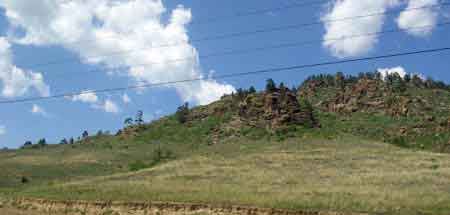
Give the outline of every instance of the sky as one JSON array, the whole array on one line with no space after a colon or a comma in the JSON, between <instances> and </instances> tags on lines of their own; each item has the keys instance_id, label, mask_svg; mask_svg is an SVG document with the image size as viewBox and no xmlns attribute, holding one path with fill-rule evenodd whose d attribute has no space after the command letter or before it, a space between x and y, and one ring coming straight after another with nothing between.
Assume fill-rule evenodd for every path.
<instances>
[{"instance_id":1,"label":"sky","mask_svg":"<svg viewBox=\"0 0 450 215\"><path fill-rule=\"evenodd\" d=\"M189 102L192 106L208 104L237 89L252 86L263 90L266 78L272 78L289 86L299 85L307 77L314 74L342 72L349 74L372 71L407 73L419 74L450 83L450 53L446 52L393 58L367 62L358 62L216 80L215 76L272 68L341 60L444 47L449 47L450 26L439 24L450 20L450 11L447 5L438 6L439 0L300 0L247 0L243 1L167 0L0 0L0 101L49 96L72 92L86 92L77 96L12 104L0 104L0 147L18 148L26 141L34 142L43 137L50 143L57 143L63 138L78 137L85 130L92 134L99 130L115 132L122 127L125 118L134 116L138 110L143 110L146 122L174 112L183 102ZM94 90L189 79L206 78L201 81L107 93L88 93ZM305 45L238 53L230 55L207 57L219 53L295 43L303 41L315 41ZM317 23L306 27L228 37L220 36L303 23ZM386 31L400 28L401 32L361 37L348 37ZM302 7L291 5L315 2ZM369 14L379 14L371 17L360 17ZM332 21L359 16L359 18Z\"/></svg>"}]
</instances>

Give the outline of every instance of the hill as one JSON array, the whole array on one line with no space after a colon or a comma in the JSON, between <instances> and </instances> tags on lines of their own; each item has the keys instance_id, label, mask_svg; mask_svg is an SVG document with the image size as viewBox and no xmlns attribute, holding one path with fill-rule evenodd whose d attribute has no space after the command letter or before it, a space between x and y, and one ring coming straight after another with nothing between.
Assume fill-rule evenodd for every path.
<instances>
[{"instance_id":1,"label":"hill","mask_svg":"<svg viewBox=\"0 0 450 215\"><path fill-rule=\"evenodd\" d=\"M129 202L146 201L205 203L224 205L241 205L309 211L367 212L393 214L450 214L450 196L447 191L450 184L450 160L448 156L450 135L450 93L448 85L431 80L423 80L417 77L400 77L393 75L382 77L376 73L367 73L354 77L339 73L334 75L322 75L310 77L297 89L289 89L268 79L265 92L257 92L252 88L246 90L240 89L235 93L209 105L191 108L186 104L179 107L176 113L147 124L138 119L134 125L127 119L128 126L113 135L103 133L93 136L87 136L73 144L50 145L40 144L28 145L19 150L0 151L0 205L17 206L16 198L40 198L56 200L121 201ZM114 208L102 208L105 213ZM18 205L23 208L28 205Z\"/></svg>"}]
</instances>

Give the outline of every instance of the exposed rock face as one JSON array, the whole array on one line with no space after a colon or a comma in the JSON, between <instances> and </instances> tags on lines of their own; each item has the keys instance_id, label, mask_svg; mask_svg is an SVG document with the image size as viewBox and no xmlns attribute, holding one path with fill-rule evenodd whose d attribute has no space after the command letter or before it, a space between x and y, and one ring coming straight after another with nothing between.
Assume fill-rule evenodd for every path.
<instances>
[{"instance_id":1,"label":"exposed rock face","mask_svg":"<svg viewBox=\"0 0 450 215\"><path fill-rule=\"evenodd\" d=\"M416 115L423 116L423 114L426 110L431 108L429 102L423 98L394 92L391 88L387 87L385 82L378 80L365 78L361 78L354 83L348 83L345 87L341 88L333 86L327 86L326 83L315 80L313 80L305 84L303 88L299 90L299 95L309 98L313 98L319 90L327 89L329 93L328 98L322 94L321 97L324 101L313 105L325 111L341 113L366 112L380 112L395 117Z\"/></svg>"},{"instance_id":2,"label":"exposed rock face","mask_svg":"<svg viewBox=\"0 0 450 215\"><path fill-rule=\"evenodd\" d=\"M239 114L242 120L254 126L266 127L272 130L275 130L284 126L291 125L303 125L311 127L316 127L318 124L314 117L312 108L306 107L302 107L298 101L296 94L288 89L284 89L280 90L277 90L273 92L261 94L262 95L254 94L249 95L240 105L240 109Z\"/></svg>"}]
</instances>

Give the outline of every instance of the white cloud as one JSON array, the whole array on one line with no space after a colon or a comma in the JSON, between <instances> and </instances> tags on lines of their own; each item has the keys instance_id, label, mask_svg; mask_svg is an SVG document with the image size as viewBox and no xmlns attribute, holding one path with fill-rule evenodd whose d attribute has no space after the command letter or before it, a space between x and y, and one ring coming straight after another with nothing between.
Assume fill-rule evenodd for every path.
<instances>
[{"instance_id":1,"label":"white cloud","mask_svg":"<svg viewBox=\"0 0 450 215\"><path fill-rule=\"evenodd\" d=\"M199 83L186 84L178 88L179 94L186 100L190 100L197 101L201 105L205 105L217 100L223 95L230 94L236 90L230 85L224 85L219 83L214 80L206 80Z\"/></svg>"},{"instance_id":2,"label":"white cloud","mask_svg":"<svg viewBox=\"0 0 450 215\"><path fill-rule=\"evenodd\" d=\"M116 103L109 99L107 99L103 104L99 105L95 105L92 107L103 110L108 113L119 113L120 111L120 110Z\"/></svg>"},{"instance_id":3,"label":"white cloud","mask_svg":"<svg viewBox=\"0 0 450 215\"><path fill-rule=\"evenodd\" d=\"M340 58L360 56L366 54L372 50L378 42L378 35L360 37L352 37L354 36L373 33L381 31L386 19L386 15L377 15L385 12L394 7L406 4L407 2L407 7L400 14L396 21L400 29L406 30L411 35L424 37L431 34L437 23L440 9L432 6L436 6L440 0L345 0L338 0L329 4L326 11L321 19L324 24L326 32L324 38L323 46L331 51L332 55ZM416 27L425 27L430 25L431 27L418 30ZM362 17L370 14L378 14L373 16ZM346 19L352 17L359 17L354 19ZM329 21L331 20L342 20L340 21ZM347 39L344 37L351 37Z\"/></svg>"},{"instance_id":4,"label":"white cloud","mask_svg":"<svg viewBox=\"0 0 450 215\"><path fill-rule=\"evenodd\" d=\"M41 107L35 104L33 104L31 111L32 114L44 116L48 116L48 113Z\"/></svg>"},{"instance_id":5,"label":"white cloud","mask_svg":"<svg viewBox=\"0 0 450 215\"><path fill-rule=\"evenodd\" d=\"M65 98L70 99L75 102L81 102L85 103L90 104L90 107L94 109L102 110L108 113L118 113L121 111L116 103L109 99L106 99L103 103L100 99L95 92L93 92L90 90L84 90L86 91L82 91L79 95L70 96Z\"/></svg>"},{"instance_id":6,"label":"white cloud","mask_svg":"<svg viewBox=\"0 0 450 215\"><path fill-rule=\"evenodd\" d=\"M122 101L124 104L128 104L132 102L130 97L126 94L123 94L122 97Z\"/></svg>"},{"instance_id":7,"label":"white cloud","mask_svg":"<svg viewBox=\"0 0 450 215\"><path fill-rule=\"evenodd\" d=\"M384 78L389 74L393 74L397 73L401 78L404 78L407 73L406 72L404 68L400 66L396 67L390 68L382 68L377 70L381 75L382 79L386 79Z\"/></svg>"},{"instance_id":8,"label":"white cloud","mask_svg":"<svg viewBox=\"0 0 450 215\"><path fill-rule=\"evenodd\" d=\"M392 74L397 73L402 78L404 78L406 74L410 74L412 77L412 75L416 75L423 80L426 80L425 76L423 74L417 73L408 73L403 67L399 66L395 67L389 68L381 68L376 71L381 74L382 79L386 79L385 78L388 74Z\"/></svg>"},{"instance_id":9,"label":"white cloud","mask_svg":"<svg viewBox=\"0 0 450 215\"><path fill-rule=\"evenodd\" d=\"M0 136L5 135L7 131L6 132L6 127L2 125L0 125Z\"/></svg>"},{"instance_id":10,"label":"white cloud","mask_svg":"<svg viewBox=\"0 0 450 215\"><path fill-rule=\"evenodd\" d=\"M50 90L48 86L44 82L42 74L37 72L29 71L24 70L15 66L12 62L13 62L11 50L11 44L4 37L0 37L0 80L3 85L1 92L2 96L10 98L22 96L29 92L31 89L35 89L41 96L49 96Z\"/></svg>"},{"instance_id":11,"label":"white cloud","mask_svg":"<svg viewBox=\"0 0 450 215\"><path fill-rule=\"evenodd\" d=\"M397 19L397 23L400 28L405 30L410 34L416 36L422 37L430 35L435 27L436 26L439 13L439 9L436 7L423 8L419 10L413 8L419 8L438 4L439 0L409 0L407 8L408 11L403 11ZM406 29L413 27L421 27L424 26L429 26L431 27L422 29L418 30L416 29L412 29L406 30Z\"/></svg>"},{"instance_id":12,"label":"white cloud","mask_svg":"<svg viewBox=\"0 0 450 215\"><path fill-rule=\"evenodd\" d=\"M380 31L384 23L385 17L384 15L374 16L342 21L329 21L332 20L339 20L345 18L360 16L375 13L384 13L388 8L398 4L398 0L337 0L334 4L330 4L326 12L321 18L324 23L326 32L324 39L323 46L329 49L334 56L342 58L356 56L368 53L376 44L378 42L378 38L374 36L370 37L361 37L345 39L337 41L334 39L348 37L354 35L360 35Z\"/></svg>"},{"instance_id":13,"label":"white cloud","mask_svg":"<svg viewBox=\"0 0 450 215\"><path fill-rule=\"evenodd\" d=\"M171 11L167 11L161 0L129 0L125 1L103 0L92 1L86 0L74 1L48 0L1 0L0 7L5 8L7 18L11 24L10 32L24 31L26 36L14 38L17 43L37 45L59 45L79 55L83 62L91 64L99 64L108 68L120 66L129 67L127 74L134 81L152 83L199 78L202 74L197 51L189 42L186 25L190 23L192 16L190 9L180 6ZM226 85L213 81L199 81L194 83L184 83L168 86L176 88L182 99L200 104L204 104L219 98L223 93L235 88L230 85ZM131 52L126 55L107 55L111 53L125 52L136 49L140 50ZM165 13L170 13L167 25L162 18ZM192 59L184 61L172 61L177 59ZM150 46L166 46L151 49ZM167 46L169 44L181 44L185 45ZM102 57L91 57L105 55Z\"/></svg>"},{"instance_id":14,"label":"white cloud","mask_svg":"<svg viewBox=\"0 0 450 215\"><path fill-rule=\"evenodd\" d=\"M97 95L93 92L88 90L86 91L82 91L79 95L75 95L71 97L72 99L72 101L78 101L86 103L95 103L99 100Z\"/></svg>"}]
</instances>

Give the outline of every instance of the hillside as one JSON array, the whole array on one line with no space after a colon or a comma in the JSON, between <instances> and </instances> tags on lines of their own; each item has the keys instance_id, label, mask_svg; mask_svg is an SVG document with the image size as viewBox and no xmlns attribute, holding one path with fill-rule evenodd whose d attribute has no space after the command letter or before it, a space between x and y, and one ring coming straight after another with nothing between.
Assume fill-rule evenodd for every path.
<instances>
[{"instance_id":1,"label":"hillside","mask_svg":"<svg viewBox=\"0 0 450 215\"><path fill-rule=\"evenodd\" d=\"M308 99L322 116L320 121L329 123L329 127L334 127L345 132L395 144L404 147L424 149L440 152L449 152L450 142L450 91L449 86L440 81L423 80L417 76L407 76L402 78L397 74L388 76L383 79L379 73L369 73L361 74L357 77L345 77L339 73L335 75L321 75L312 77L303 83L298 92L299 97Z\"/></svg>"},{"instance_id":2,"label":"hillside","mask_svg":"<svg viewBox=\"0 0 450 215\"><path fill-rule=\"evenodd\" d=\"M376 73L367 73L354 77L339 73L334 75L322 75L310 77L297 89L289 89L268 79L265 92L257 92L252 88L246 90L240 89L232 95L228 95L210 105L190 108L187 104L179 107L176 113L147 124L138 120L133 124L128 120L128 126L113 135L103 134L86 137L72 144L48 145L38 144L28 145L19 150L0 151L0 207L17 205L12 199L25 197L59 200L117 201L133 202L150 201L197 203L208 203L220 205L240 205L308 211L364 212L394 214L450 214L450 196L447 191L450 186L450 159L446 153L450 151L450 87L444 83L412 77L399 77L392 75L383 78ZM23 209L30 206L18 205Z\"/></svg>"}]
</instances>

